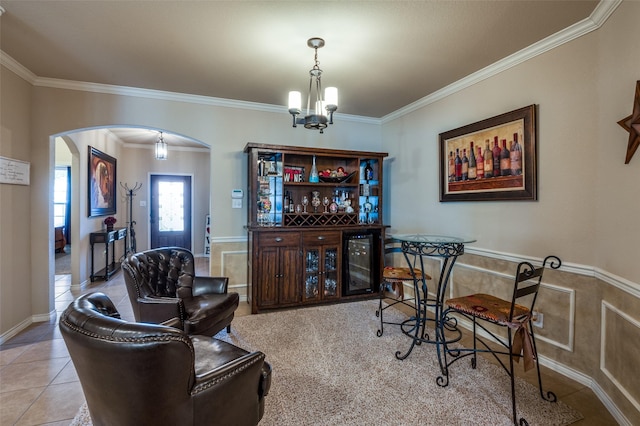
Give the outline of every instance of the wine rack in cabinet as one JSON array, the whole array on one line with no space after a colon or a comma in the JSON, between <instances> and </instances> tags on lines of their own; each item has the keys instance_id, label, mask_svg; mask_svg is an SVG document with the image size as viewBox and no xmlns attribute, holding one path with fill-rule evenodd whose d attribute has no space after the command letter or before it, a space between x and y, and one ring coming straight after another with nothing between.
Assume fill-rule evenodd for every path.
<instances>
[{"instance_id":1,"label":"wine rack in cabinet","mask_svg":"<svg viewBox=\"0 0 640 426\"><path fill-rule=\"evenodd\" d=\"M249 280L247 292L254 314L264 309L302 304L335 301L347 297L342 290L342 262L341 258L343 231L378 229L384 234L383 213L383 160L388 153L248 143L244 150L248 158L248 210L247 227L249 234ZM283 279L282 272L275 272L264 262L272 262L282 269L283 249L263 248L257 243L264 240L260 235L269 235L269 240L279 233L288 240L285 263L299 265L287 271L287 276ZM291 236L297 234L297 258L293 259ZM309 261L320 268L309 276L306 269ZM313 240L326 234L330 240ZM260 253L268 249L269 256ZM287 289L279 288L282 284L286 283ZM292 273L298 274L294 279L290 278ZM335 267L327 271L327 265ZM274 276L264 276L265 272Z\"/></svg>"}]
</instances>

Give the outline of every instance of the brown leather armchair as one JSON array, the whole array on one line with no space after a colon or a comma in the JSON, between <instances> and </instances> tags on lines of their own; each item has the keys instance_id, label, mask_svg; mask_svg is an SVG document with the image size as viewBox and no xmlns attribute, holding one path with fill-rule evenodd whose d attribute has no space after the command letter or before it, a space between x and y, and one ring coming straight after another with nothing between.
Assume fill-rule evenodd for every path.
<instances>
[{"instance_id":1,"label":"brown leather armchair","mask_svg":"<svg viewBox=\"0 0 640 426\"><path fill-rule=\"evenodd\" d=\"M165 247L145 251L131 255L122 263L124 278L136 321L158 324L173 318L179 318L182 329L188 334L213 336L226 327L230 332L230 325L239 304L239 295L234 292L228 293L228 277L215 277L195 276L195 267L193 254L187 249L176 247Z\"/></svg>"},{"instance_id":2,"label":"brown leather armchair","mask_svg":"<svg viewBox=\"0 0 640 426\"><path fill-rule=\"evenodd\" d=\"M181 330L167 325L125 322L121 319L111 300L103 293L90 293L80 297L70 304L61 317L59 326L82 386L93 425L100 425L254 425L258 424L264 413L264 400L271 385L271 368L262 352L248 352L229 343L205 336L190 336Z\"/></svg>"}]
</instances>

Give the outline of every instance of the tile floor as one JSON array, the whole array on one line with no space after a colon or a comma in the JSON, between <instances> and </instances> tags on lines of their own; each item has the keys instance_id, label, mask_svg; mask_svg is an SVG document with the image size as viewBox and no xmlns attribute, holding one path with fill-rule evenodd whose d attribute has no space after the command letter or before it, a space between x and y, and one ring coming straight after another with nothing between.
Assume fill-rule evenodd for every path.
<instances>
[{"instance_id":1,"label":"tile floor","mask_svg":"<svg viewBox=\"0 0 640 426\"><path fill-rule=\"evenodd\" d=\"M121 272L117 272L108 282L96 282L81 291L69 291L70 275L57 275L55 283L55 303L58 314L55 320L48 323L36 323L0 346L0 425L68 425L84 401L82 390L57 324L60 314L73 299L84 293L96 291L104 292L111 298L125 320L134 320ZM547 370L543 379L561 400L579 410L585 418L575 424L580 426L593 425L617 425L614 419L590 389ZM246 301L241 303L236 315L248 315L251 311ZM206 258L197 263L198 270L209 271ZM531 373L526 378L530 380Z\"/></svg>"}]
</instances>

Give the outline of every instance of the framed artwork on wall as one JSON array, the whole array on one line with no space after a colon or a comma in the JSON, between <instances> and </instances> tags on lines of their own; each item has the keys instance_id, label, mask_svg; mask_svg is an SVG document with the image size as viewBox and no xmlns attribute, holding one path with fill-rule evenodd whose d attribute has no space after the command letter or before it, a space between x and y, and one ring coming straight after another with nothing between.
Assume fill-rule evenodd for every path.
<instances>
[{"instance_id":1,"label":"framed artwork on wall","mask_svg":"<svg viewBox=\"0 0 640 426\"><path fill-rule=\"evenodd\" d=\"M116 213L116 159L90 146L89 145L88 170L88 217L111 215Z\"/></svg>"},{"instance_id":2,"label":"framed artwork on wall","mask_svg":"<svg viewBox=\"0 0 640 426\"><path fill-rule=\"evenodd\" d=\"M440 186L440 201L490 201L513 200L537 200L537 156L536 105L525 107L439 134Z\"/></svg>"}]
</instances>

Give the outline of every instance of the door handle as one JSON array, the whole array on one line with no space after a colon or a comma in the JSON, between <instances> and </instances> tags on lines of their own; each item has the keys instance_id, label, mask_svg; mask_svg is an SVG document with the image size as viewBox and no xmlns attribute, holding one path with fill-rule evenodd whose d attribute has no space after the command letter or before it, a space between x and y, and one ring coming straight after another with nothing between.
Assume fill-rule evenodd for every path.
<instances>
[{"instance_id":1,"label":"door handle","mask_svg":"<svg viewBox=\"0 0 640 426\"><path fill-rule=\"evenodd\" d=\"M275 240L275 242L282 242L283 240L283 238L281 237L276 237Z\"/></svg>"},{"instance_id":2,"label":"door handle","mask_svg":"<svg viewBox=\"0 0 640 426\"><path fill-rule=\"evenodd\" d=\"M325 236L318 236L317 239L320 240L324 240L325 238Z\"/></svg>"}]
</instances>

